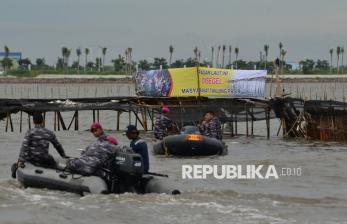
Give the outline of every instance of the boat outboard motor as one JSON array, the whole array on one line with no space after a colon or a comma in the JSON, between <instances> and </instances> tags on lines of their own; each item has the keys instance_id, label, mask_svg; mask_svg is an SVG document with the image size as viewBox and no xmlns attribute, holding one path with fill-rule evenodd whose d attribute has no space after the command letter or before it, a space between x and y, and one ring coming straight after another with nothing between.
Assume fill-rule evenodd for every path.
<instances>
[{"instance_id":1,"label":"boat outboard motor","mask_svg":"<svg viewBox=\"0 0 347 224\"><path fill-rule=\"evenodd\" d=\"M110 192L114 193L135 192L135 189L139 183L141 179L144 172L144 169L141 155L137 154L119 153L115 156L113 161L110 165L111 176L109 182L110 180Z\"/></svg>"},{"instance_id":2,"label":"boat outboard motor","mask_svg":"<svg viewBox=\"0 0 347 224\"><path fill-rule=\"evenodd\" d=\"M200 132L198 128L198 127L190 125L191 126L186 126L182 127L181 131L179 132L182 134L200 134Z\"/></svg>"}]
</instances>

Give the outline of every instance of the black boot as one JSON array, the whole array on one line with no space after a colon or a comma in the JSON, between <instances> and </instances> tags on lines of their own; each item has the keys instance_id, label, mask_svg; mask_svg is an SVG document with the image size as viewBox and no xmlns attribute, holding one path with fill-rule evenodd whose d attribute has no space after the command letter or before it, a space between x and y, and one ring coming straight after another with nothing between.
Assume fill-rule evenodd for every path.
<instances>
[{"instance_id":1,"label":"black boot","mask_svg":"<svg viewBox=\"0 0 347 224\"><path fill-rule=\"evenodd\" d=\"M18 167L17 163L13 163L15 164L12 164L11 169L11 177L15 179L16 179L16 172L18 168Z\"/></svg>"}]
</instances>

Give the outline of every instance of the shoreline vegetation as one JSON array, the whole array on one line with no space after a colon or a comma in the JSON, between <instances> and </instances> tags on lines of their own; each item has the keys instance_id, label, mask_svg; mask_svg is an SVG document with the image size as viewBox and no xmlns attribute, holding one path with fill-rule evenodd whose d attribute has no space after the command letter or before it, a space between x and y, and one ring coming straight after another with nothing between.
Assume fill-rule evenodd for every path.
<instances>
[{"instance_id":1,"label":"shoreline vegetation","mask_svg":"<svg viewBox=\"0 0 347 224\"><path fill-rule=\"evenodd\" d=\"M298 74L305 75L309 74L318 75L342 75L347 68L344 63L344 46L337 46L336 49L332 48L328 51L330 60L324 59L319 59L315 60L303 57L300 61L293 63L287 61L287 51L284 47L283 43L279 42L278 49L274 50L279 53L277 58L269 58L270 45L265 44L263 49L259 53L259 59L252 61L246 61L239 57L241 51L239 47L234 48L230 45L211 46L211 51L204 52L203 56L201 50L196 46L192 52L194 56L183 59L172 60L175 52L175 48L171 44L168 49L169 58L161 57L156 57L135 61L133 58L133 48L129 47L125 49L125 54L120 54L114 58L106 60L108 47L100 47L103 53L98 57L92 58L89 48L81 49L83 48L72 49L65 46L61 47L61 55L54 64L47 64L45 58L36 58L35 62L28 58L21 58L16 61L10 57L11 50L6 45L4 48L4 56L0 62L2 69L2 74L10 75L18 77L36 77L41 74L65 74L104 75L114 75L118 74L131 76L137 71L154 70L161 69L191 67L201 66L225 69L258 70L267 70L268 74L275 74L275 68L274 61L279 61L279 74Z\"/></svg>"},{"instance_id":2,"label":"shoreline vegetation","mask_svg":"<svg viewBox=\"0 0 347 224\"><path fill-rule=\"evenodd\" d=\"M36 83L58 83L105 83L128 83L126 84L134 83L134 79L132 75L114 74L95 74L89 73L91 74L40 74L34 77L30 77L16 76L10 75L0 76L0 83L4 84L7 83L21 83L25 84ZM285 83L302 83L306 82L310 83L315 82L347 82L347 74L341 74L337 75L332 74L316 75L289 74L288 74L280 75L281 81ZM275 82L275 76L269 73L266 78L266 82L269 83L272 81Z\"/></svg>"}]
</instances>

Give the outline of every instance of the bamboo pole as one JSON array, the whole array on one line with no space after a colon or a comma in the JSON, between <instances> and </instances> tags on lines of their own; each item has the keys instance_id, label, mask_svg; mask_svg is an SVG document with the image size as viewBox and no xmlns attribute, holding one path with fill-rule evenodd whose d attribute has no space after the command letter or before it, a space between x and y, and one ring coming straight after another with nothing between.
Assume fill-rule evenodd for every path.
<instances>
[{"instance_id":1,"label":"bamboo pole","mask_svg":"<svg viewBox=\"0 0 347 224\"><path fill-rule=\"evenodd\" d=\"M267 134L267 139L271 138L270 137L270 120L269 116L270 118L269 114L269 110L267 107L265 111L266 115L266 120Z\"/></svg>"},{"instance_id":2,"label":"bamboo pole","mask_svg":"<svg viewBox=\"0 0 347 224\"><path fill-rule=\"evenodd\" d=\"M30 130L31 128L31 123L30 114L28 112L28 126Z\"/></svg>"},{"instance_id":3,"label":"bamboo pole","mask_svg":"<svg viewBox=\"0 0 347 224\"><path fill-rule=\"evenodd\" d=\"M58 130L57 129L57 121L56 123L57 120L56 115L57 117L56 112L55 110L54 113L54 131Z\"/></svg>"},{"instance_id":4,"label":"bamboo pole","mask_svg":"<svg viewBox=\"0 0 347 224\"><path fill-rule=\"evenodd\" d=\"M246 135L248 138L249 134L249 130L248 119L247 104L246 102L245 106L246 120Z\"/></svg>"},{"instance_id":5,"label":"bamboo pole","mask_svg":"<svg viewBox=\"0 0 347 224\"><path fill-rule=\"evenodd\" d=\"M251 120L251 136L254 136L254 118L253 120L254 116L254 105L252 105L251 111L252 115Z\"/></svg>"},{"instance_id":6,"label":"bamboo pole","mask_svg":"<svg viewBox=\"0 0 347 224\"><path fill-rule=\"evenodd\" d=\"M117 131L121 130L120 129L120 111L117 111Z\"/></svg>"},{"instance_id":7,"label":"bamboo pole","mask_svg":"<svg viewBox=\"0 0 347 224\"><path fill-rule=\"evenodd\" d=\"M20 134L22 131L22 120L23 116L23 112L21 109L20 114Z\"/></svg>"},{"instance_id":8,"label":"bamboo pole","mask_svg":"<svg viewBox=\"0 0 347 224\"><path fill-rule=\"evenodd\" d=\"M237 114L235 114L235 136L239 135L238 134L238 131L237 122L238 124L237 119Z\"/></svg>"},{"instance_id":9,"label":"bamboo pole","mask_svg":"<svg viewBox=\"0 0 347 224\"><path fill-rule=\"evenodd\" d=\"M79 112L77 109L75 112L75 131L78 131L79 129Z\"/></svg>"}]
</instances>

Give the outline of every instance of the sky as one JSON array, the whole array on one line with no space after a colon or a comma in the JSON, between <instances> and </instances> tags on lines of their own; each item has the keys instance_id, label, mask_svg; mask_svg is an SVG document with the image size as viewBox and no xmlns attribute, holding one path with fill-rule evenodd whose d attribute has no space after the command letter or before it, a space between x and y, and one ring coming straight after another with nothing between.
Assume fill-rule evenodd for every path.
<instances>
[{"instance_id":1,"label":"sky","mask_svg":"<svg viewBox=\"0 0 347 224\"><path fill-rule=\"evenodd\" d=\"M101 57L101 47L107 47L106 63L110 64L111 59L123 54L127 47L133 48L133 58L137 60L144 59L151 60L155 57L169 57L169 45L174 46L173 60L183 58L194 57L193 49L197 46L200 50L203 59L210 60L212 46L226 45L239 48L239 58L246 60L258 60L264 44L269 44L269 61L279 56L278 43L282 42L287 53L287 61L296 62L306 58L319 59L329 59L329 49L347 45L347 0L207 0L52 0L0 0L0 52L6 44L13 51L19 51L23 53L23 58L27 57L34 61L39 57L44 57L49 64L53 64L61 54L61 49L64 45L72 50L71 58L76 58L75 48L91 48L91 58Z\"/></svg>"}]
</instances>

